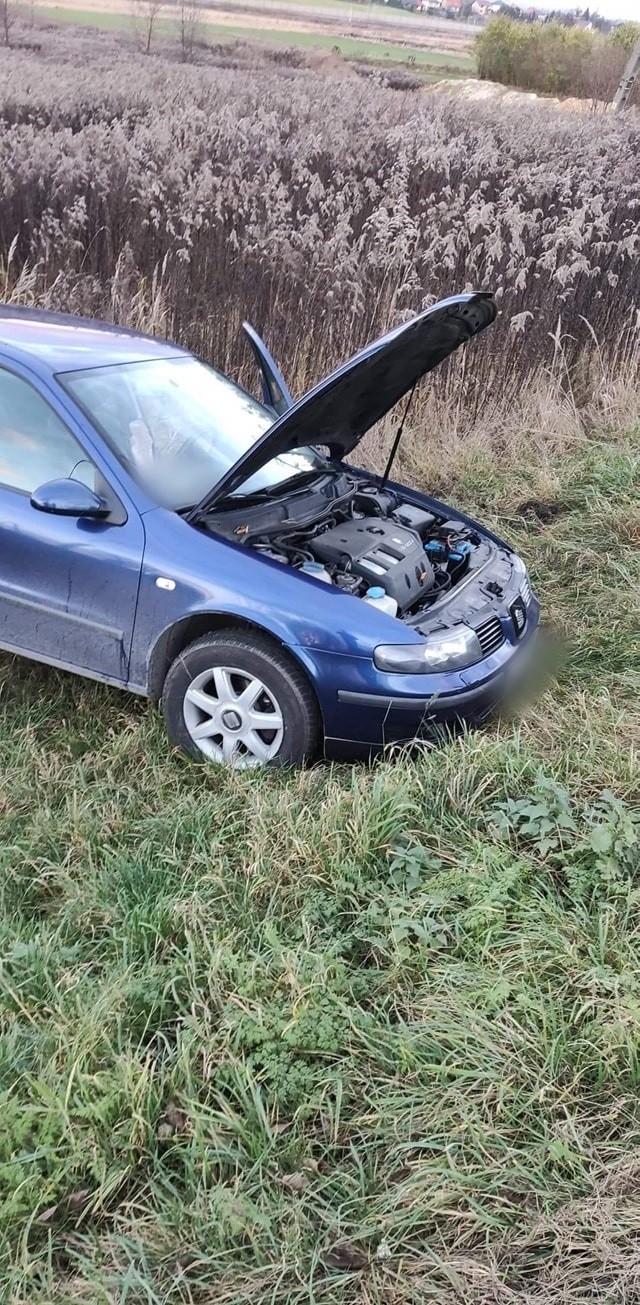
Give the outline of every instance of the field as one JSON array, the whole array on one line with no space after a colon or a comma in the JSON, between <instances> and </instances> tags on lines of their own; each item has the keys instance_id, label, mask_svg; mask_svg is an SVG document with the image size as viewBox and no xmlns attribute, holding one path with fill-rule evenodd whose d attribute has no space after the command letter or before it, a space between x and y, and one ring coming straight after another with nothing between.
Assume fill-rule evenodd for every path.
<instances>
[{"instance_id":1,"label":"field","mask_svg":"<svg viewBox=\"0 0 640 1305\"><path fill-rule=\"evenodd\" d=\"M261 20L256 23L250 16L231 11L226 13L224 22L217 22L208 13L200 20L202 37L207 41L233 49L234 44L249 40L286 48L314 51L349 61L359 61L380 67L402 65L412 74L416 74L426 82L472 74L474 67L472 56L464 52L449 52L422 46L418 40L399 43L383 39L382 34L375 38L354 36L341 24L338 28L329 24L326 31L314 25L303 24L293 27ZM108 31L136 33L136 16L124 7L91 10L47 4L34 6L36 13L43 21L84 26L94 26ZM176 37L180 26L175 19L160 15L154 25L155 38Z\"/></svg>"},{"instance_id":2,"label":"field","mask_svg":"<svg viewBox=\"0 0 640 1305\"><path fill-rule=\"evenodd\" d=\"M16 27L16 49L0 52L0 297L102 315L176 337L252 381L237 329L248 315L271 343L297 393L370 337L442 294L474 285L499 292L500 322L422 391L405 445L399 474L463 506L510 538L527 559L549 629L564 651L553 678L520 713L413 755L392 755L371 766L316 766L301 774L218 775L168 750L158 712L143 701L9 657L0 660L0 1014L0 1300L19 1305L574 1305L638 1300L640 1215L639 602L638 232L640 120L567 116L550 107L471 104L426 89L406 90L313 54L242 45L191 51L199 66L181 65L175 41L147 59L123 35ZM387 426L363 450L369 465L381 465L392 434Z\"/></svg>"},{"instance_id":3,"label":"field","mask_svg":"<svg viewBox=\"0 0 640 1305\"><path fill-rule=\"evenodd\" d=\"M472 46L475 31L466 25L437 20L379 4L346 4L344 0L290 0L270 0L266 5L252 0L219 0L197 9L198 42L231 43L248 40L263 41L273 45L328 53L348 61L360 61L380 66L405 65L424 82L472 74L475 68ZM64 7L47 0L32 0L15 6L15 12L31 25L51 22L96 27L104 30L130 32L143 29L148 18L147 0L83 0L72 0ZM153 0L153 41L178 34L181 27L175 4L160 4Z\"/></svg>"}]
</instances>

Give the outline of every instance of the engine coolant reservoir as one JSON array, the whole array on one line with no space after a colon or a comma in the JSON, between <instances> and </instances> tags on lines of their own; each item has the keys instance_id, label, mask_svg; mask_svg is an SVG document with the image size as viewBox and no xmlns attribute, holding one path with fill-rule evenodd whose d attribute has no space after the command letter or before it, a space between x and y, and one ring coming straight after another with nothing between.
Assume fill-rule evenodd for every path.
<instances>
[{"instance_id":1,"label":"engine coolant reservoir","mask_svg":"<svg viewBox=\"0 0 640 1305\"><path fill-rule=\"evenodd\" d=\"M302 572L316 579L329 584L333 583L331 576L322 563L316 562L304 562L301 568Z\"/></svg>"},{"instance_id":2,"label":"engine coolant reservoir","mask_svg":"<svg viewBox=\"0 0 640 1305\"><path fill-rule=\"evenodd\" d=\"M373 586L368 589L363 600L378 609L385 612L391 616L396 616L398 608L398 604L394 598L386 594L385 590L381 587L377 586Z\"/></svg>"}]
</instances>

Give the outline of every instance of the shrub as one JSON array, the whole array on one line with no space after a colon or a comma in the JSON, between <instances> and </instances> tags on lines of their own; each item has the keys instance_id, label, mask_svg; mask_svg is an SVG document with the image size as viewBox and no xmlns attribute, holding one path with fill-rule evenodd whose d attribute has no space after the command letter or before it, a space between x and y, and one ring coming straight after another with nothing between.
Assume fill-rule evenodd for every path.
<instances>
[{"instance_id":1,"label":"shrub","mask_svg":"<svg viewBox=\"0 0 640 1305\"><path fill-rule=\"evenodd\" d=\"M480 78L546 94L564 95L610 101L621 79L627 56L640 30L634 23L625 25L609 36L579 28L568 28L558 23L526 24L502 17L490 22L476 39L476 51Z\"/></svg>"},{"instance_id":2,"label":"shrub","mask_svg":"<svg viewBox=\"0 0 640 1305\"><path fill-rule=\"evenodd\" d=\"M617 27L613 30L610 37L610 41L613 46L622 48L627 55L631 53L640 38L640 23L628 22Z\"/></svg>"}]
</instances>

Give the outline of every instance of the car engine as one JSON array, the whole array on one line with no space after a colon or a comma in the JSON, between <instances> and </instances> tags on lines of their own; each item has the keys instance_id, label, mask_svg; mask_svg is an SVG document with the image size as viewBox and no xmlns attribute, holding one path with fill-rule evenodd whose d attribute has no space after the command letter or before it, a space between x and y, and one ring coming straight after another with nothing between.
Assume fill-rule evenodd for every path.
<instances>
[{"instance_id":1,"label":"car engine","mask_svg":"<svg viewBox=\"0 0 640 1305\"><path fill-rule=\"evenodd\" d=\"M272 501L233 506L209 519L207 525L277 561L304 571L312 564L321 564L324 579L363 599L372 586L380 587L396 604L400 619L416 621L440 596L457 584L469 568L470 560L483 541L477 533L460 521L442 518L420 506L407 502L396 491L344 475L330 478L323 490L302 492Z\"/></svg>"},{"instance_id":2,"label":"car engine","mask_svg":"<svg viewBox=\"0 0 640 1305\"><path fill-rule=\"evenodd\" d=\"M315 559L326 563L331 575L332 570L363 580L370 586L380 586L397 602L399 611L411 606L434 586L434 573L420 537L417 533L391 520L363 517L351 519L322 533L310 542L310 549Z\"/></svg>"}]
</instances>

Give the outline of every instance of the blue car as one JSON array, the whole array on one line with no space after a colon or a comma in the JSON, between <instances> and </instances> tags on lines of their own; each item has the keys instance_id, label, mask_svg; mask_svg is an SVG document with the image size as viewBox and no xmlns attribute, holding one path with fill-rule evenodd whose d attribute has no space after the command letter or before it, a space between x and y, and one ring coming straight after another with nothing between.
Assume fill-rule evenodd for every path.
<instances>
[{"instance_id":1,"label":"blue car","mask_svg":"<svg viewBox=\"0 0 640 1305\"><path fill-rule=\"evenodd\" d=\"M492 296L480 292L447 298L361 351L296 403L261 338L244 325L261 373L261 402L219 372L173 344L100 322L0 305L0 647L160 701L171 740L189 753L237 768L300 763L318 754L348 758L421 737L439 723L486 718L525 659L540 614L522 561L505 542L465 515L390 479L391 461L382 477L345 462L367 431L441 361L495 320Z\"/></svg>"}]
</instances>

